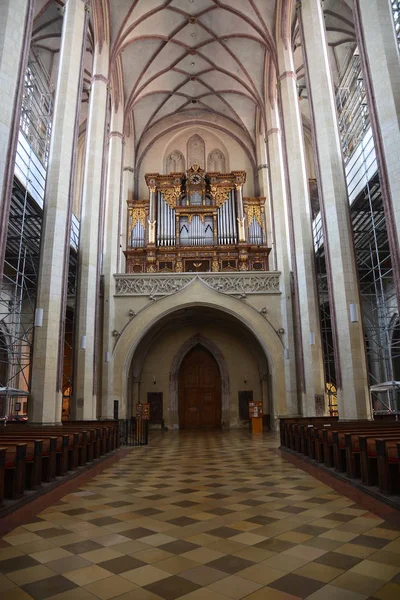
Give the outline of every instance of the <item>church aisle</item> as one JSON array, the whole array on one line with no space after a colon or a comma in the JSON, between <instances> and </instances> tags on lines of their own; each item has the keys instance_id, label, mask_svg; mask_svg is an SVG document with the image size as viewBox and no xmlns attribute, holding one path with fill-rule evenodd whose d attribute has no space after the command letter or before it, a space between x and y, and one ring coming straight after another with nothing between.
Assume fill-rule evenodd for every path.
<instances>
[{"instance_id":1,"label":"church aisle","mask_svg":"<svg viewBox=\"0 0 400 600\"><path fill-rule=\"evenodd\" d=\"M148 448L135 448L126 456L73 492L0 540L0 600L86 600L115 598L119 600L240 600L295 600L300 597L315 600L395 600L400 598L400 530L285 460L275 452L279 441L271 435L252 439L246 431L189 432L153 433Z\"/></svg>"}]
</instances>

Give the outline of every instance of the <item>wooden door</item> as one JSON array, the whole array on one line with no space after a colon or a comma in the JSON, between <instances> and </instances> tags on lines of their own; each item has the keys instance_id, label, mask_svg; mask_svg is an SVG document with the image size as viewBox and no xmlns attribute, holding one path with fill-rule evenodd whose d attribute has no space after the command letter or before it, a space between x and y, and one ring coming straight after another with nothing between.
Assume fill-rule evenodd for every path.
<instances>
[{"instance_id":1,"label":"wooden door","mask_svg":"<svg viewBox=\"0 0 400 600\"><path fill-rule=\"evenodd\" d=\"M239 409L239 420L249 421L249 402L253 401L253 391L238 391Z\"/></svg>"},{"instance_id":2,"label":"wooden door","mask_svg":"<svg viewBox=\"0 0 400 600\"><path fill-rule=\"evenodd\" d=\"M150 393L150 391L147 395L147 402L150 406L150 424L163 424L163 393Z\"/></svg>"},{"instance_id":3,"label":"wooden door","mask_svg":"<svg viewBox=\"0 0 400 600\"><path fill-rule=\"evenodd\" d=\"M179 410L180 428L190 429L205 428L221 428L221 379L219 369L215 360L207 350L200 346L197 346L187 354L181 365L179 383Z\"/></svg>"}]
</instances>

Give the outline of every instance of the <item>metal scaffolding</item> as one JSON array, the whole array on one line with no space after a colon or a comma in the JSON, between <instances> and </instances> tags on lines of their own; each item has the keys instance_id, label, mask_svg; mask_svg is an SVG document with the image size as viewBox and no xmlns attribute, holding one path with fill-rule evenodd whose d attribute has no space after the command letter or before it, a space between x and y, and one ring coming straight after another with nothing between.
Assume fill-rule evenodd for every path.
<instances>
[{"instance_id":1,"label":"metal scaffolding","mask_svg":"<svg viewBox=\"0 0 400 600\"><path fill-rule=\"evenodd\" d=\"M398 311L389 245L374 143L370 124L369 113L360 59L357 48L345 68L337 94L337 104L349 199L362 309L362 313L370 386L394 380L400 376L396 367L400 360L400 337L396 332L398 328ZM389 404L373 394L373 407L376 412L388 412ZM329 338L329 318L327 328L324 335ZM393 403L389 410L394 411Z\"/></svg>"},{"instance_id":2,"label":"metal scaffolding","mask_svg":"<svg viewBox=\"0 0 400 600\"><path fill-rule=\"evenodd\" d=\"M0 293L0 370L1 376L0 385L2 389L0 409L0 416L26 412L26 401L29 393L31 356L35 302L39 260L42 211L32 200L26 190L14 179L10 212L4 270L3 284Z\"/></svg>"},{"instance_id":3,"label":"metal scaffolding","mask_svg":"<svg viewBox=\"0 0 400 600\"><path fill-rule=\"evenodd\" d=\"M344 160L360 292L363 324L370 386L400 379L400 326L388 237L374 143L371 127L360 57L356 48L350 56L340 80L337 96L338 119ZM330 414L336 413L336 379L330 307L329 303L322 219L319 204L316 183L310 182L312 207L314 244L325 374L327 402ZM383 398L381 394L371 393L374 412L396 412L396 386L393 385L393 397ZM393 2L396 30L399 36L400 24L399 3Z\"/></svg>"},{"instance_id":4,"label":"metal scaffolding","mask_svg":"<svg viewBox=\"0 0 400 600\"><path fill-rule=\"evenodd\" d=\"M322 219L321 215L316 181L310 180L310 194L312 206L313 226L313 235L315 254L315 264L320 315L321 338L322 344L324 365L325 383L325 403L328 411L331 416L337 416L338 412L337 407L337 386L331 315L327 278L327 273Z\"/></svg>"},{"instance_id":5,"label":"metal scaffolding","mask_svg":"<svg viewBox=\"0 0 400 600\"><path fill-rule=\"evenodd\" d=\"M50 140L53 103L49 84L39 63L31 56L25 76L20 125L7 236L3 279L0 296L0 416L25 414L30 385L34 317L40 250L40 241L46 172Z\"/></svg>"},{"instance_id":6,"label":"metal scaffolding","mask_svg":"<svg viewBox=\"0 0 400 600\"><path fill-rule=\"evenodd\" d=\"M40 240L42 225L46 175L48 165L53 107L53 97L49 80L44 69L36 57L32 54L26 71L14 179L9 218L3 281L0 291L0 417L5 416L25 415L30 388L31 368L34 321L40 253ZM73 214L70 235L68 286L68 297L65 320L63 382L63 418L69 417L72 393L74 320L79 238L79 222Z\"/></svg>"}]
</instances>

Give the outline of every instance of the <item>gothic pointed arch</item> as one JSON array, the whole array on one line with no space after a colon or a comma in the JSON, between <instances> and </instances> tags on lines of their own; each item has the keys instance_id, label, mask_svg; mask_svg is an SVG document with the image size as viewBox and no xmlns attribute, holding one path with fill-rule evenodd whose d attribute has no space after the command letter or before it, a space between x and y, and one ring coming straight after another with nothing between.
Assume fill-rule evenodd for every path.
<instances>
[{"instance_id":1,"label":"gothic pointed arch","mask_svg":"<svg viewBox=\"0 0 400 600\"><path fill-rule=\"evenodd\" d=\"M218 149L214 149L208 154L207 163L207 170L210 172L216 172L225 173L227 169L226 168L226 158L224 152Z\"/></svg>"},{"instance_id":2,"label":"gothic pointed arch","mask_svg":"<svg viewBox=\"0 0 400 600\"><path fill-rule=\"evenodd\" d=\"M201 169L206 169L205 160L205 143L202 137L197 134L192 135L187 142L187 164L189 168L195 164L199 165Z\"/></svg>"},{"instance_id":3,"label":"gothic pointed arch","mask_svg":"<svg viewBox=\"0 0 400 600\"><path fill-rule=\"evenodd\" d=\"M212 355L219 367L221 378L221 394L222 416L222 425L229 425L230 395L230 383L229 372L225 357L217 345L211 340L201 335L197 334L185 342L180 348L174 357L171 365L169 391L169 409L175 417L177 422L179 395L179 377L181 365L184 359L191 350L197 346L201 346L207 350Z\"/></svg>"},{"instance_id":4,"label":"gothic pointed arch","mask_svg":"<svg viewBox=\"0 0 400 600\"><path fill-rule=\"evenodd\" d=\"M185 172L185 159L183 153L178 150L174 150L170 153L169 153L166 159L166 174L175 173L180 173Z\"/></svg>"}]
</instances>

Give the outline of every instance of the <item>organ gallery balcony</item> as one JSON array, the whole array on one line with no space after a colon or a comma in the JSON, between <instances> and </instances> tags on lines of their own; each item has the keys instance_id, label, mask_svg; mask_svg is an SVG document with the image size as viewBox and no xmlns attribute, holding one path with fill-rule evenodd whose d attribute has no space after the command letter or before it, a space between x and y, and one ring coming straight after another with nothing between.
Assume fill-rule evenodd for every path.
<instances>
[{"instance_id":1,"label":"organ gallery balcony","mask_svg":"<svg viewBox=\"0 0 400 600\"><path fill-rule=\"evenodd\" d=\"M270 250L268 246L266 232L265 197L249 198L243 197L242 190L247 177L245 171L234 171L226 174L206 172L195 164L184 173L173 173L169 175L149 174L145 175L149 193L148 199L130 202L128 206L128 247L126 252L127 273L162 273L241 271L268 271L268 257Z\"/></svg>"}]
</instances>

